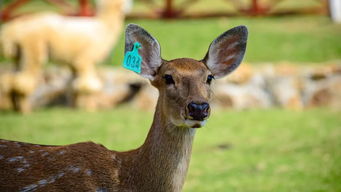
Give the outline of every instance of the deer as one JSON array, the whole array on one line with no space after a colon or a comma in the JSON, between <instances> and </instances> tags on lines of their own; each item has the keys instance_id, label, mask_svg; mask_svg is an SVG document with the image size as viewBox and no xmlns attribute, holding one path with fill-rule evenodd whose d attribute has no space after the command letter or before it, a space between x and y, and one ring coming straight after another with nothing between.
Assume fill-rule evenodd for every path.
<instances>
[{"instance_id":1,"label":"deer","mask_svg":"<svg viewBox=\"0 0 341 192\"><path fill-rule=\"evenodd\" d=\"M120 152L108 149L102 145L91 142L84 142L60 146L31 144L22 142L0 140L0 191L87 191L154 192L178 192L182 190L190 162L193 140L197 129L204 126L211 113L210 102L212 95L211 82L228 74L239 66L245 54L248 32L246 26L239 26L231 29L218 36L210 45L206 56L201 61L189 58L179 58L171 60L165 60L161 58L160 46L157 40L141 27L135 24L130 24L126 27L125 38L125 52L131 51L135 42L139 42L141 46L138 52L142 59L140 75L148 79L152 85L158 89L159 94L152 124L146 139L140 147L133 150Z\"/></svg>"}]
</instances>

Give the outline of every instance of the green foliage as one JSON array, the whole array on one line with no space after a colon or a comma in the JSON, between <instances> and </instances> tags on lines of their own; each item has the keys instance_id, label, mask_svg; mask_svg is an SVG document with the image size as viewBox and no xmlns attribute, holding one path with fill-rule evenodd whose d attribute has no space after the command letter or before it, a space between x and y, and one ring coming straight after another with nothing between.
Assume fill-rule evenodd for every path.
<instances>
[{"instance_id":1,"label":"green foliage","mask_svg":"<svg viewBox=\"0 0 341 192\"><path fill-rule=\"evenodd\" d=\"M246 25L249 29L249 38L245 61L248 62L277 62L281 61L298 62L322 62L328 60L341 59L341 25L333 24L327 17L317 16L305 16L303 17L250 18L229 18L211 19L189 20L129 20L125 23L135 23L140 25L149 31L154 37L158 39L161 45L163 59L172 59L180 57L190 57L200 59L204 57L211 41L223 32L237 25ZM121 65L123 59L124 39L123 35L114 50L110 60L106 62L116 65Z\"/></svg>"},{"instance_id":2,"label":"green foliage","mask_svg":"<svg viewBox=\"0 0 341 192\"><path fill-rule=\"evenodd\" d=\"M338 112L327 109L314 109L303 111L293 111L272 109L270 110L230 111L220 110L214 110L207 126L198 130L195 138L191 163L184 191L206 192L215 191L239 191L243 192L286 191L308 192L315 191L341 191L340 181L341 177L341 153L339 149L341 145L341 120ZM122 107L115 110L91 113L76 111L69 109L51 109L41 110L32 114L23 116L13 113L0 112L0 138L47 144L66 144L89 140L101 143L111 149L126 150L135 148L142 144L146 136L152 120L152 114L126 107Z\"/></svg>"},{"instance_id":3,"label":"green foliage","mask_svg":"<svg viewBox=\"0 0 341 192\"><path fill-rule=\"evenodd\" d=\"M246 25L249 29L249 37L246 55L244 61L252 63L259 62L279 62L283 61L294 62L323 62L327 60L341 59L341 25L331 23L328 17L322 16L304 16L302 17L289 17L247 18L226 18L208 19L186 20L127 20L126 23L135 23L140 25L146 29L155 37L159 40L162 50L162 55L164 59L172 59L180 57L191 57L197 59L202 59L206 53L208 47L212 40L225 31L235 26L242 25ZM117 44L106 61L104 63L108 65L122 65L124 53L124 34L122 33ZM0 61L4 59L0 55Z\"/></svg>"}]
</instances>

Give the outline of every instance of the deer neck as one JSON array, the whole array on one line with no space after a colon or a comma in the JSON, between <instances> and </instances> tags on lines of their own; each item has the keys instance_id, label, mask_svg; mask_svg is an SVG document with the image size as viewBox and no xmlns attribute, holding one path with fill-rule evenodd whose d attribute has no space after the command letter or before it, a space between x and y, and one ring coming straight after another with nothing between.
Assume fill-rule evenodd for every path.
<instances>
[{"instance_id":1,"label":"deer neck","mask_svg":"<svg viewBox=\"0 0 341 192\"><path fill-rule=\"evenodd\" d=\"M186 176L191 154L192 144L195 132L195 129L191 128L175 127L164 114L161 107L160 98L159 100L156 109L152 126L144 143L140 148L136 150L135 161L135 169L133 175L137 176L135 182L141 191L181 191Z\"/></svg>"}]
</instances>

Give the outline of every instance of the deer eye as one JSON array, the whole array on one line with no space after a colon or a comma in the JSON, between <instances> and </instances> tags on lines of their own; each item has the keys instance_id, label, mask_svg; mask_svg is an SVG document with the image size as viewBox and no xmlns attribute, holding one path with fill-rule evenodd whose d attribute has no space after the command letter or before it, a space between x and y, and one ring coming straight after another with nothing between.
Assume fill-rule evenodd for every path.
<instances>
[{"instance_id":1,"label":"deer eye","mask_svg":"<svg viewBox=\"0 0 341 192\"><path fill-rule=\"evenodd\" d=\"M164 78L165 79L165 83L168 85L172 84L176 84L175 83L171 75L166 75L168 74L164 75L163 79Z\"/></svg>"},{"instance_id":2,"label":"deer eye","mask_svg":"<svg viewBox=\"0 0 341 192\"><path fill-rule=\"evenodd\" d=\"M207 84L211 84L211 82L214 78L214 76L212 75L208 75L206 82Z\"/></svg>"}]
</instances>

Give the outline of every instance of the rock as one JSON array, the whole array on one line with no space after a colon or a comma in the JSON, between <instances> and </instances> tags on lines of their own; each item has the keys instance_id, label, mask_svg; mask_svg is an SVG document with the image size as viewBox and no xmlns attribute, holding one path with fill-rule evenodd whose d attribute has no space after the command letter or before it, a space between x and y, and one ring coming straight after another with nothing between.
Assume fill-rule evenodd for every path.
<instances>
[{"instance_id":1,"label":"rock","mask_svg":"<svg viewBox=\"0 0 341 192\"><path fill-rule=\"evenodd\" d=\"M270 78L267 79L267 84L268 90L272 96L274 105L284 108L289 109L298 109L298 110L303 108L303 103L301 98L299 77L285 76L287 77L283 76L282 77L278 77Z\"/></svg>"},{"instance_id":2,"label":"rock","mask_svg":"<svg viewBox=\"0 0 341 192\"><path fill-rule=\"evenodd\" d=\"M263 76L254 74L250 79L248 83L241 85L230 83L224 83L224 81L220 82L218 81L214 88L214 105L224 107L230 107L238 109L257 108L266 108L271 106L271 102L270 95L265 91L264 86L265 86Z\"/></svg>"},{"instance_id":3,"label":"rock","mask_svg":"<svg viewBox=\"0 0 341 192\"><path fill-rule=\"evenodd\" d=\"M226 82L240 85L248 83L252 78L254 74L254 70L251 65L247 64L248 63L243 63L232 73L230 75L226 76L218 81L222 82Z\"/></svg>"},{"instance_id":4,"label":"rock","mask_svg":"<svg viewBox=\"0 0 341 192\"><path fill-rule=\"evenodd\" d=\"M341 109L341 61L334 61L324 65L295 66L285 63L281 63L278 65L264 65L253 67L244 64L227 78L218 79L211 84L214 92L212 106L238 109L259 108L278 107L290 109L301 109L305 107L319 107L323 106ZM83 106L90 111L104 109L111 109L121 104L128 103L134 107L145 110L154 110L158 96L158 92L156 88L152 87L148 81L140 76L122 68L101 68L98 72L98 76L103 86L99 91L94 94L88 94L76 95L72 88L71 83L73 79L72 75L68 68L58 67L47 67L38 83L37 87L31 96L25 101L18 100L18 102L24 102L30 104L33 108L46 107L58 105L71 107L75 103L79 106ZM12 85L15 74L8 67L0 67L0 109L8 109L13 108L11 100Z\"/></svg>"},{"instance_id":5,"label":"rock","mask_svg":"<svg viewBox=\"0 0 341 192\"><path fill-rule=\"evenodd\" d=\"M142 88L142 89L136 96L136 98L132 101L134 107L144 110L152 111L155 109L157 102L157 101L159 94L157 89L149 84Z\"/></svg>"},{"instance_id":6,"label":"rock","mask_svg":"<svg viewBox=\"0 0 341 192\"><path fill-rule=\"evenodd\" d=\"M341 76L339 75L334 75L327 78L318 81L310 79L307 79L305 83L303 95L303 100L306 106L309 107L329 107L337 109L341 109Z\"/></svg>"},{"instance_id":7,"label":"rock","mask_svg":"<svg viewBox=\"0 0 341 192\"><path fill-rule=\"evenodd\" d=\"M56 67L49 67L44 72L43 77L34 93L29 98L32 104L33 108L37 108L47 106L53 106L57 105L64 106L70 106L72 103L71 92L72 92L71 88L72 76L71 72L66 68Z\"/></svg>"}]
</instances>

